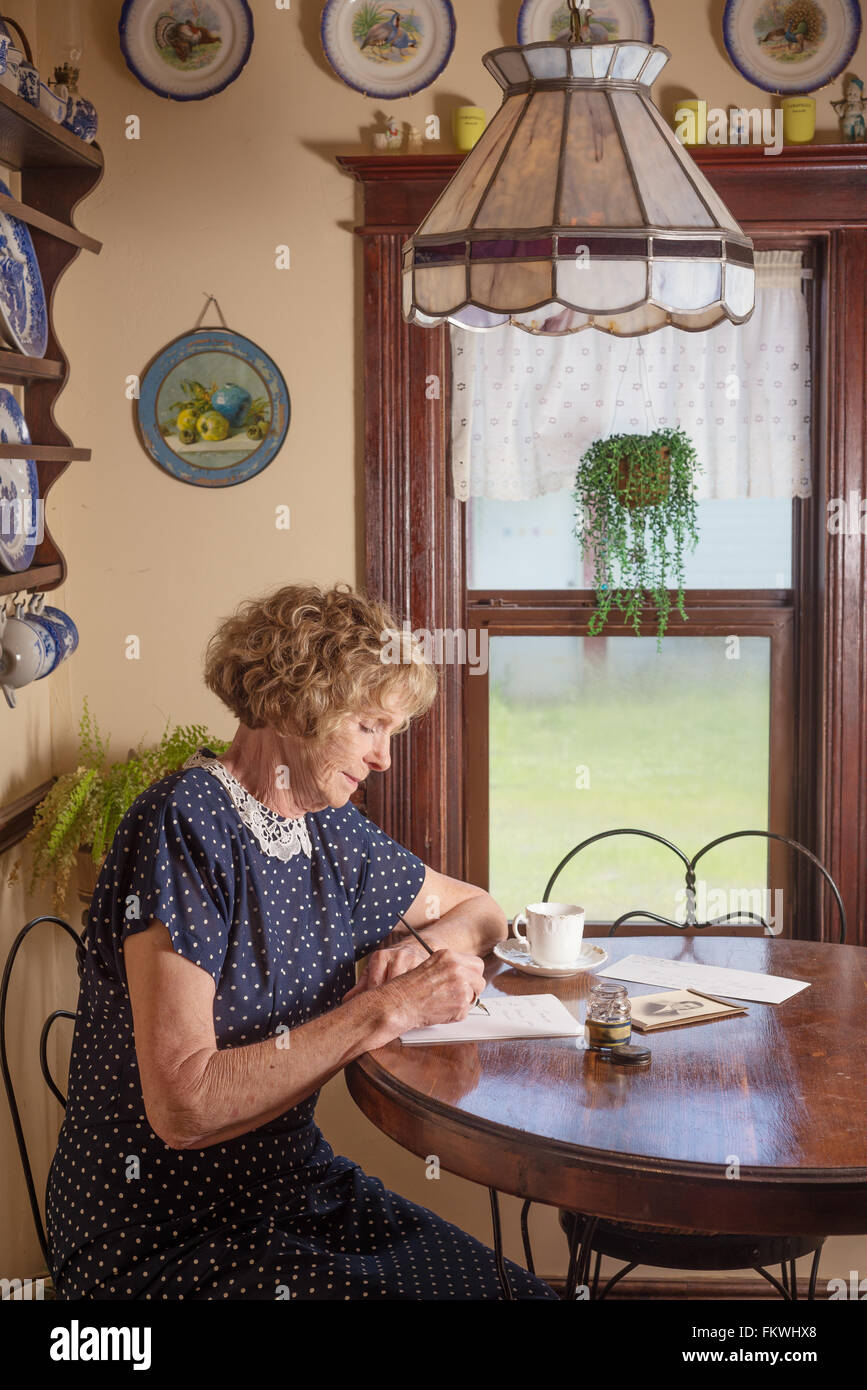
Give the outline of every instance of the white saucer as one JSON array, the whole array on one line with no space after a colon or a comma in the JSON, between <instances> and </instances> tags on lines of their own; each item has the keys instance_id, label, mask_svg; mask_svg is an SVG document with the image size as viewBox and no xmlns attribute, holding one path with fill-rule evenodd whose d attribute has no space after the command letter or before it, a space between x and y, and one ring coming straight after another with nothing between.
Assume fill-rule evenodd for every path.
<instances>
[{"instance_id":1,"label":"white saucer","mask_svg":"<svg viewBox=\"0 0 867 1390\"><path fill-rule=\"evenodd\" d=\"M592 970L603 964L608 958L607 952L600 946L587 941L582 942L581 951L577 960L568 965L556 967L539 965L532 960L526 945L513 937L496 944L493 949L495 955L506 964L524 973L547 977L565 977Z\"/></svg>"}]
</instances>

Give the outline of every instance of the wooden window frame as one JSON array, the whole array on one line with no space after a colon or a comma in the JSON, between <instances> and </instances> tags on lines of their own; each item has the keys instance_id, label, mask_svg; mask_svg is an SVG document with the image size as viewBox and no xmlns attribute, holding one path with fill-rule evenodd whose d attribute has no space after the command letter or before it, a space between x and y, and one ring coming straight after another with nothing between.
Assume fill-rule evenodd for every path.
<instances>
[{"instance_id":1,"label":"wooden window frame","mask_svg":"<svg viewBox=\"0 0 867 1390\"><path fill-rule=\"evenodd\" d=\"M867 669L867 555L862 535L829 536L814 514L824 521L826 498L867 492L867 150L854 144L787 147L772 157L761 147L703 147L690 152L745 229L764 245L810 245L817 261L813 316L816 466L812 527L805 507L794 537L798 582L792 595L792 641L802 657L794 677L796 727L791 760L796 809L792 833L820 857L838 883L849 916L850 940L867 945L867 799L867 726L864 673ZM466 590L463 504L452 496L448 471L449 337L446 329L426 330L404 324L400 308L400 252L403 241L418 226L458 166L461 156L343 156L339 162L363 187L361 215L364 403L365 583L418 628L466 629L469 619ZM441 667L442 695L429 715L396 741L391 772L368 788L367 811L384 829L434 867L460 878L469 878L466 846L467 768L478 755L465 736L470 679L465 668ZM829 914L800 913L799 933L820 938L834 930ZM690 632L698 614L690 609Z\"/></svg>"},{"instance_id":2,"label":"wooden window frame","mask_svg":"<svg viewBox=\"0 0 867 1390\"><path fill-rule=\"evenodd\" d=\"M771 742L769 749L768 828L793 837L795 717L794 684L794 612L790 591L728 591L692 590L688 603L688 623L672 611L668 630L669 636L763 637L770 641ZM492 605L480 591L469 591L467 607L469 626L486 630L489 636L586 636L595 601L592 593L552 591L541 602L537 591L503 591ZM466 751L465 792L466 805L464 853L469 881L488 886L489 761L488 726L489 674L468 674L465 683L467 725L475 734ZM774 841L768 842L768 882L783 890L785 902L796 919L799 915L798 891L810 893L810 882L801 884L795 874L790 851ZM579 836L569 840L568 831L562 844L553 846L543 869L546 877ZM633 628L615 617L606 624L605 637L633 636ZM678 885L678 866L671 860L673 891ZM761 826L719 826L719 832ZM698 843L681 845L687 854L697 851ZM544 883L528 886L528 891L542 894ZM648 632L652 627L653 612L647 608ZM599 928L609 924L588 921L588 927ZM623 902L624 912L641 904ZM660 830L650 823L642 828Z\"/></svg>"}]
</instances>

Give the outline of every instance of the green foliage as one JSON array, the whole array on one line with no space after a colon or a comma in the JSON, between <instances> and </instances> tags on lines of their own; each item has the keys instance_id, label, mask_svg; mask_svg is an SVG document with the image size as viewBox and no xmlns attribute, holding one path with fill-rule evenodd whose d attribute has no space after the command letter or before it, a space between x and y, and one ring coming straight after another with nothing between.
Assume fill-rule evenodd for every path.
<instances>
[{"instance_id":1,"label":"green foliage","mask_svg":"<svg viewBox=\"0 0 867 1390\"><path fill-rule=\"evenodd\" d=\"M244 427L259 423L260 421L267 420L270 416L270 401L268 397L259 397L252 400L249 406L242 425Z\"/></svg>"},{"instance_id":2,"label":"green foliage","mask_svg":"<svg viewBox=\"0 0 867 1390\"><path fill-rule=\"evenodd\" d=\"M389 19L389 14L380 10L380 6L378 2L371 3L367 0L359 8L353 18L352 29L353 37L359 41L363 41L370 30L375 24Z\"/></svg>"},{"instance_id":3,"label":"green foliage","mask_svg":"<svg viewBox=\"0 0 867 1390\"><path fill-rule=\"evenodd\" d=\"M700 469L692 442L681 430L660 430L646 436L619 435L592 443L581 458L573 492L576 503L576 533L584 556L592 555L597 606L588 626L592 636L601 633L614 604L639 636L641 613L648 593L657 607L657 650L667 628L671 604L670 587L677 586L677 610L685 620L683 587L684 549L697 545L695 478ZM669 448L668 463L660 464L660 448ZM661 486L661 468L668 472L667 491ZM621 476L621 460L626 460L628 474L624 482Z\"/></svg>"},{"instance_id":4,"label":"green foliage","mask_svg":"<svg viewBox=\"0 0 867 1390\"><path fill-rule=\"evenodd\" d=\"M31 894L39 882L53 882L53 907L59 915L65 908L70 876L76 864L78 850L90 848L93 862L99 864L110 846L124 813L144 790L180 767L203 743L221 755L229 746L228 741L211 737L205 725L195 724L166 728L156 747L143 748L143 739L124 762L108 762L108 739L102 739L86 700L79 723L79 744L76 770L61 775L35 810L33 827L21 845L32 848ZM15 883L22 860L19 855L12 867L8 882Z\"/></svg>"}]
</instances>

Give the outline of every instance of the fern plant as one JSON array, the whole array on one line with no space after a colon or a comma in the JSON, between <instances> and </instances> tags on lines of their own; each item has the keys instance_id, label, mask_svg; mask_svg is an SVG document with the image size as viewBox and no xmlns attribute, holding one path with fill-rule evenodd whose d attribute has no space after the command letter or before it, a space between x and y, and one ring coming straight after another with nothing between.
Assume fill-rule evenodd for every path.
<instances>
[{"instance_id":1,"label":"fern plant","mask_svg":"<svg viewBox=\"0 0 867 1390\"><path fill-rule=\"evenodd\" d=\"M108 739L103 739L85 698L79 725L79 744L76 770L61 775L35 809L33 826L20 847L33 850L29 890L31 894L39 883L52 882L54 911L60 915L65 906L69 883L80 850L89 848L93 862L98 865L110 846L124 813L142 791L168 774L179 769L201 744L207 745L219 756L229 747L228 741L212 737L204 725L167 726L157 745L144 749L142 740L123 762L108 762ZM18 881L23 853L14 860L7 883Z\"/></svg>"}]
</instances>

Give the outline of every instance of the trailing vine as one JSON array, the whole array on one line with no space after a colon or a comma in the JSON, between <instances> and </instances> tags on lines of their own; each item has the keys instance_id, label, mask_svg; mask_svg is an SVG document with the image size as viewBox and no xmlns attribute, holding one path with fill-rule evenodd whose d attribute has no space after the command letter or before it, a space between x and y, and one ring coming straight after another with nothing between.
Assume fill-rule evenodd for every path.
<instances>
[{"instance_id":1,"label":"trailing vine","mask_svg":"<svg viewBox=\"0 0 867 1390\"><path fill-rule=\"evenodd\" d=\"M683 589L685 549L694 549L698 541L695 490L697 472L702 471L691 439L681 430L658 430L646 436L620 434L591 444L580 460L573 493L576 504L576 532L584 557L592 556L597 607L589 623L590 635L600 635L614 605L641 636L641 617L648 594L656 607L658 651L669 622L672 589L677 588L676 608L686 621Z\"/></svg>"}]
</instances>

